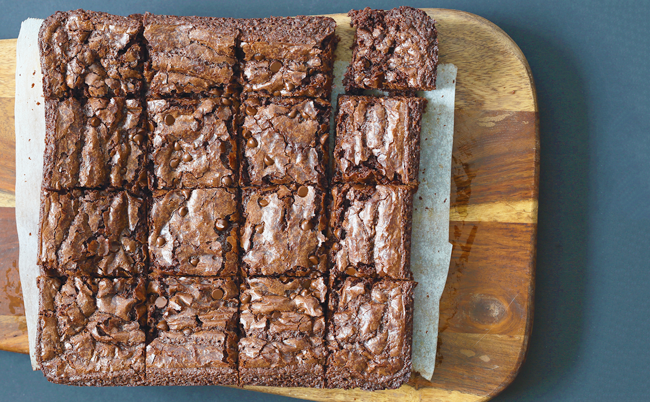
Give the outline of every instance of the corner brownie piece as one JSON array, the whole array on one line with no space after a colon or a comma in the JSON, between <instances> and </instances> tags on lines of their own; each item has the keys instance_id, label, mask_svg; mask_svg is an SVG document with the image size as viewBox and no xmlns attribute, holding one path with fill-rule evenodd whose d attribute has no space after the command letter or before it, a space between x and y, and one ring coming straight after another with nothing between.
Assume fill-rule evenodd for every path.
<instances>
[{"instance_id":1,"label":"corner brownie piece","mask_svg":"<svg viewBox=\"0 0 650 402\"><path fill-rule=\"evenodd\" d=\"M406 383L410 377L412 367L411 356L414 282L408 281L376 280L348 277L340 283L334 282L331 288L329 308L327 344L329 352L327 363L326 384L328 388L359 388L367 390L395 389Z\"/></svg>"},{"instance_id":2,"label":"corner brownie piece","mask_svg":"<svg viewBox=\"0 0 650 402\"><path fill-rule=\"evenodd\" d=\"M146 274L147 250L146 201L127 192L86 191L76 190L66 193L43 190L41 200L39 246L39 263L48 275L63 276L133 276Z\"/></svg>"},{"instance_id":3,"label":"corner brownie piece","mask_svg":"<svg viewBox=\"0 0 650 402\"><path fill-rule=\"evenodd\" d=\"M241 186L263 186L292 183L325 185L326 179L326 170L328 154L329 120L331 109L330 103L319 99L299 98L252 98L245 99L241 107L245 118L241 128L243 140L241 144L243 155L240 167Z\"/></svg>"},{"instance_id":4,"label":"corner brownie piece","mask_svg":"<svg viewBox=\"0 0 650 402\"><path fill-rule=\"evenodd\" d=\"M105 13L80 10L57 12L46 19L41 26L39 34L39 43L45 98L62 98L74 95L82 95L86 97L124 96L137 97L143 88L143 70L144 48L141 44L142 24L140 18L118 16Z\"/></svg>"},{"instance_id":5,"label":"corner brownie piece","mask_svg":"<svg viewBox=\"0 0 650 402\"><path fill-rule=\"evenodd\" d=\"M325 207L325 194L321 188L314 186L289 187L282 185L277 187L263 188L247 188L243 190L242 198L244 223L241 240L243 252L242 264L247 276L272 276L276 275L299 276L308 276L315 273L325 273L327 264L327 255L325 249L327 221Z\"/></svg>"},{"instance_id":6,"label":"corner brownie piece","mask_svg":"<svg viewBox=\"0 0 650 402\"><path fill-rule=\"evenodd\" d=\"M243 52L242 80L244 93L252 93L259 96L281 96L292 97L303 96L329 99L331 91L333 76L334 51L338 39L335 34L336 23L332 18L315 16L299 16L297 17L275 17L256 19L241 20L242 39L240 45Z\"/></svg>"},{"instance_id":7,"label":"corner brownie piece","mask_svg":"<svg viewBox=\"0 0 650 402\"><path fill-rule=\"evenodd\" d=\"M152 261L152 271L157 274L168 275L220 276L224 277L237 275L238 267L238 239L240 212L238 210L238 192L234 189L217 188L215 189L188 189L165 192L161 191L154 193L152 206L149 217L149 248Z\"/></svg>"},{"instance_id":8,"label":"corner brownie piece","mask_svg":"<svg viewBox=\"0 0 650 402\"><path fill-rule=\"evenodd\" d=\"M76 188L99 189L105 188L116 189L127 189L136 193L147 188L147 158L146 154L148 146L147 134L143 127L144 120L142 103L138 100L121 98L92 98L82 101L72 98L62 100L46 99L45 107L46 132L43 171L43 187L52 190L68 190Z\"/></svg>"},{"instance_id":9,"label":"corner brownie piece","mask_svg":"<svg viewBox=\"0 0 650 402\"><path fill-rule=\"evenodd\" d=\"M411 220L413 200L413 194L410 188L402 186L368 186L345 184L332 187L332 200L329 231L332 244L330 252L331 272L333 276L346 275L360 277L378 277L405 280L413 279L410 268Z\"/></svg>"},{"instance_id":10,"label":"corner brownie piece","mask_svg":"<svg viewBox=\"0 0 650 402\"><path fill-rule=\"evenodd\" d=\"M338 97L337 133L334 154L335 182L354 182L380 184L400 184L417 186L420 154L420 139L421 119L427 102L426 99L414 97L379 97L342 95Z\"/></svg>"},{"instance_id":11,"label":"corner brownie piece","mask_svg":"<svg viewBox=\"0 0 650 402\"><path fill-rule=\"evenodd\" d=\"M234 134L233 102L226 98L151 100L147 102L150 128L152 129L152 154L154 178L154 187L159 189L214 187L232 187L236 184L238 165L237 145Z\"/></svg>"},{"instance_id":12,"label":"corner brownie piece","mask_svg":"<svg viewBox=\"0 0 650 402\"><path fill-rule=\"evenodd\" d=\"M199 93L221 95L225 89L229 92L234 91L231 87L235 84L237 61L235 52L239 34L234 22L224 19L205 17L187 17L146 14L144 18L144 32L150 59L146 66L145 74L148 86L148 96L157 97Z\"/></svg>"},{"instance_id":13,"label":"corner brownie piece","mask_svg":"<svg viewBox=\"0 0 650 402\"><path fill-rule=\"evenodd\" d=\"M38 277L40 294L37 330L36 357L46 378L51 382L63 384L95 386L143 385L145 377L145 333L142 329L146 323L145 280L141 278L117 279L94 279L75 277L64 278Z\"/></svg>"},{"instance_id":14,"label":"corner brownie piece","mask_svg":"<svg viewBox=\"0 0 650 402\"><path fill-rule=\"evenodd\" d=\"M356 28L352 60L343 80L346 91L362 89L382 89L396 91L432 90L436 87L438 55L438 42L435 21L423 11L410 7L402 6L388 11L367 9L361 10L351 10L348 14L351 18L351 26Z\"/></svg>"},{"instance_id":15,"label":"corner brownie piece","mask_svg":"<svg viewBox=\"0 0 650 402\"><path fill-rule=\"evenodd\" d=\"M148 305L149 312L148 323L151 330L151 339L146 349L146 377L148 385L238 385L237 356L237 320L239 300L239 291L237 281L228 278L182 277L154 278L149 284Z\"/></svg>"},{"instance_id":16,"label":"corner brownie piece","mask_svg":"<svg viewBox=\"0 0 650 402\"><path fill-rule=\"evenodd\" d=\"M239 372L241 384L294 387L298 386L323 388L324 383L324 366L326 358L326 350L324 342L325 329L324 304L326 299L327 289L324 279L320 277L312 279L304 278L262 278L247 278L241 288L241 311L240 322L243 332L239 344Z\"/></svg>"}]
</instances>

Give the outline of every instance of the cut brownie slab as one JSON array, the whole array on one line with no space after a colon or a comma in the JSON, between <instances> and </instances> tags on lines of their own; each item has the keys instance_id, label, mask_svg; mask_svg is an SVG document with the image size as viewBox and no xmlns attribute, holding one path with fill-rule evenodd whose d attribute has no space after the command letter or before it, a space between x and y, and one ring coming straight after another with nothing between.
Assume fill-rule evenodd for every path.
<instances>
[{"instance_id":1,"label":"cut brownie slab","mask_svg":"<svg viewBox=\"0 0 650 402\"><path fill-rule=\"evenodd\" d=\"M238 192L234 189L217 188L211 189L178 190L154 193L153 202L149 218L149 248L152 261L152 272L164 275L226 276L238 275L238 237L239 227Z\"/></svg>"},{"instance_id":2,"label":"cut brownie slab","mask_svg":"<svg viewBox=\"0 0 650 402\"><path fill-rule=\"evenodd\" d=\"M41 26L39 34L39 43L43 76L44 92L45 98L62 98L74 95L82 95L86 97L124 96L137 97L143 88L143 70L144 48L141 43L142 25L140 18L125 17L90 11L75 10L67 12L57 12L46 19Z\"/></svg>"},{"instance_id":3,"label":"cut brownie slab","mask_svg":"<svg viewBox=\"0 0 650 402\"><path fill-rule=\"evenodd\" d=\"M74 277L65 279L38 277L40 293L36 355L42 371L49 381L63 384L101 386L130 385L143 385L145 376L145 333L142 329L146 323L146 307L145 303L146 289L145 280L140 278L118 279L93 279Z\"/></svg>"},{"instance_id":4,"label":"cut brownie slab","mask_svg":"<svg viewBox=\"0 0 650 402\"><path fill-rule=\"evenodd\" d=\"M125 192L88 191L74 190L68 193L62 193L44 190L41 198L39 263L47 274L58 276L133 276L146 274L147 248L146 201Z\"/></svg>"},{"instance_id":5,"label":"cut brownie slab","mask_svg":"<svg viewBox=\"0 0 650 402\"><path fill-rule=\"evenodd\" d=\"M120 98L90 98L82 101L72 98L61 100L45 100L46 133L44 157L43 187L54 190L69 190L75 188L97 189L101 188L126 189L136 193L147 188L147 155L148 141L146 132L143 128L144 122L144 114L142 104L139 100Z\"/></svg>"},{"instance_id":6,"label":"cut brownie slab","mask_svg":"<svg viewBox=\"0 0 650 402\"><path fill-rule=\"evenodd\" d=\"M154 187L158 189L216 187L232 187L236 185L238 166L237 144L234 136L233 109L233 102L226 98L205 98L199 99L151 100L147 102L150 127L152 131L152 154L154 178Z\"/></svg>"},{"instance_id":7,"label":"cut brownie slab","mask_svg":"<svg viewBox=\"0 0 650 402\"><path fill-rule=\"evenodd\" d=\"M147 65L146 77L148 86L148 96L156 97L198 93L220 95L224 92L234 92L237 63L235 51L239 34L234 22L226 19L200 17L158 16L146 12L144 19L144 35L146 39L150 59Z\"/></svg>"},{"instance_id":8,"label":"cut brownie slab","mask_svg":"<svg viewBox=\"0 0 650 402\"><path fill-rule=\"evenodd\" d=\"M413 195L411 188L400 186L368 186L345 184L332 187L332 199L330 223L330 240L333 244L330 251L331 271L333 276L347 275L361 277L381 277L406 280L413 279L410 267L411 222Z\"/></svg>"},{"instance_id":9,"label":"cut brownie slab","mask_svg":"<svg viewBox=\"0 0 650 402\"><path fill-rule=\"evenodd\" d=\"M327 364L326 382L328 388L359 388L370 390L398 388L407 382L411 373L411 353L414 282L408 281L376 280L348 277L340 283L334 281L330 291L327 344L329 353Z\"/></svg>"},{"instance_id":10,"label":"cut brownie slab","mask_svg":"<svg viewBox=\"0 0 650 402\"><path fill-rule=\"evenodd\" d=\"M323 387L324 383L323 377L326 352L324 341L325 328L324 305L326 299L327 289L324 278L264 278L247 278L241 288L241 310L240 323L243 331L239 346L239 372L241 384L247 385Z\"/></svg>"},{"instance_id":11,"label":"cut brownie slab","mask_svg":"<svg viewBox=\"0 0 650 402\"><path fill-rule=\"evenodd\" d=\"M367 8L363 10L352 10L348 14L351 18L351 24L356 30L352 61L345 75L343 82L347 91L362 89L381 89L398 91L430 90L435 89L438 58L438 47L437 32L434 20L421 10L404 6L387 11Z\"/></svg>"},{"instance_id":12,"label":"cut brownie slab","mask_svg":"<svg viewBox=\"0 0 650 402\"><path fill-rule=\"evenodd\" d=\"M242 73L243 93L253 93L260 96L285 96L290 97L303 96L329 99L332 85L334 55L337 39L335 32L336 22L330 17L300 16L298 17L276 17L257 19L241 20L243 61Z\"/></svg>"},{"instance_id":13,"label":"cut brownie slab","mask_svg":"<svg viewBox=\"0 0 650 402\"><path fill-rule=\"evenodd\" d=\"M241 134L244 140L241 145L243 153L240 170L241 186L262 186L293 183L304 184L318 184L323 185L326 181L326 169L328 154L327 147L329 131L329 120L331 109L330 103L319 99L299 98L248 98L242 104L242 112L245 116Z\"/></svg>"},{"instance_id":14,"label":"cut brownie slab","mask_svg":"<svg viewBox=\"0 0 650 402\"><path fill-rule=\"evenodd\" d=\"M241 240L243 251L242 266L248 276L274 276L278 275L297 276L308 276L314 273L325 273L327 264L327 255L325 249L327 220L326 216L324 191L317 186L306 186L288 187L283 185L269 188L247 188L243 190L242 198L244 223Z\"/></svg>"},{"instance_id":15,"label":"cut brownie slab","mask_svg":"<svg viewBox=\"0 0 650 402\"><path fill-rule=\"evenodd\" d=\"M231 278L167 277L153 279L149 284L149 325L152 339L146 349L146 376L148 385L238 385L237 356L237 324L239 300L239 290L237 282Z\"/></svg>"},{"instance_id":16,"label":"cut brownie slab","mask_svg":"<svg viewBox=\"0 0 650 402\"><path fill-rule=\"evenodd\" d=\"M335 181L342 182L355 182L379 184L400 184L417 186L420 154L420 139L421 119L427 102L426 99L414 97L380 97L340 95L338 101L336 146L334 151Z\"/></svg>"}]
</instances>

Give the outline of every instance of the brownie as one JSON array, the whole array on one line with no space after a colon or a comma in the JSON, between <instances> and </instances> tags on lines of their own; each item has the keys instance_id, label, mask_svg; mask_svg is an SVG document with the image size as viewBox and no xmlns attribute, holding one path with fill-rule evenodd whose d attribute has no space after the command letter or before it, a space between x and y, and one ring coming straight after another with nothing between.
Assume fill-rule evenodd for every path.
<instances>
[{"instance_id":1,"label":"brownie","mask_svg":"<svg viewBox=\"0 0 650 402\"><path fill-rule=\"evenodd\" d=\"M390 389L398 388L409 380L412 368L411 353L413 314L413 292L416 284L411 281L399 281L348 277L341 282L334 282L330 290L327 343L329 354L327 362L326 383L327 388L359 388L367 390Z\"/></svg>"},{"instance_id":2,"label":"brownie","mask_svg":"<svg viewBox=\"0 0 650 402\"><path fill-rule=\"evenodd\" d=\"M152 272L163 275L224 276L238 275L238 235L239 229L238 192L234 189L217 188L213 189L176 190L167 192L161 191L154 193L152 206L149 217L149 248L152 261Z\"/></svg>"},{"instance_id":3,"label":"brownie","mask_svg":"<svg viewBox=\"0 0 650 402\"><path fill-rule=\"evenodd\" d=\"M236 47L238 43L239 32L230 21L218 18L202 17L187 17L146 14L144 16L144 36L147 42L149 60L146 66L147 95L152 97L169 96L177 96L187 94L210 94L221 95L224 91L233 92L237 71Z\"/></svg>"},{"instance_id":4,"label":"brownie","mask_svg":"<svg viewBox=\"0 0 650 402\"><path fill-rule=\"evenodd\" d=\"M417 186L420 155L420 139L421 119L427 102L425 98L409 97L381 97L340 95L338 99L337 131L334 157L335 181L380 184L397 184Z\"/></svg>"},{"instance_id":5,"label":"brownie","mask_svg":"<svg viewBox=\"0 0 650 402\"><path fill-rule=\"evenodd\" d=\"M241 131L242 141L241 146L243 157L240 167L240 181L242 186L266 186L274 184L286 184L291 183L324 185L326 181L326 170L328 155L329 123L331 108L330 103L319 99L299 98L262 98L252 97L245 100L241 106L241 113L245 116Z\"/></svg>"},{"instance_id":6,"label":"brownie","mask_svg":"<svg viewBox=\"0 0 650 402\"><path fill-rule=\"evenodd\" d=\"M146 348L146 376L148 385L238 385L237 358L237 324L239 300L239 291L237 281L230 278L182 277L153 278L149 283L148 298L148 323L151 330L151 339Z\"/></svg>"},{"instance_id":7,"label":"brownie","mask_svg":"<svg viewBox=\"0 0 650 402\"><path fill-rule=\"evenodd\" d=\"M303 96L329 99L332 88L334 52L338 39L335 33L336 22L332 18L315 16L300 16L296 17L275 17L256 19L241 20L241 47L243 55L242 70L243 93L253 93L260 96L281 96L292 97Z\"/></svg>"},{"instance_id":8,"label":"brownie","mask_svg":"<svg viewBox=\"0 0 650 402\"><path fill-rule=\"evenodd\" d=\"M147 188L147 153L148 143L147 134L143 127L144 121L143 107L140 100L120 98L93 98L80 100L72 98L62 100L46 99L45 107L46 132L43 171L43 187L52 190L69 190L77 188L94 189L126 189L135 193Z\"/></svg>"},{"instance_id":9,"label":"brownie","mask_svg":"<svg viewBox=\"0 0 650 402\"><path fill-rule=\"evenodd\" d=\"M244 221L241 242L243 252L242 263L243 269L248 276L274 276L278 275L295 276L306 276L326 272L327 256L325 248L327 222L324 190L315 186L288 187L281 185L267 188L245 188L242 194L243 216Z\"/></svg>"},{"instance_id":10,"label":"brownie","mask_svg":"<svg viewBox=\"0 0 650 402\"><path fill-rule=\"evenodd\" d=\"M433 90L436 86L436 80L438 57L438 47L437 32L434 20L421 10L404 6L387 11L367 8L360 10L351 10L348 14L351 18L351 26L356 28L355 40L351 63L344 76L343 83L347 91L363 89L382 89L396 91Z\"/></svg>"},{"instance_id":11,"label":"brownie","mask_svg":"<svg viewBox=\"0 0 650 402\"><path fill-rule=\"evenodd\" d=\"M413 279L410 268L411 222L413 199L412 189L404 186L387 186L383 185L371 186L345 184L333 186L330 223L329 227L331 246L330 254L331 274L335 276L345 275L360 277L377 277L406 280Z\"/></svg>"},{"instance_id":12,"label":"brownie","mask_svg":"<svg viewBox=\"0 0 650 402\"><path fill-rule=\"evenodd\" d=\"M63 278L39 277L38 282L40 293L37 330L36 357L46 378L53 383L96 386L143 385L145 377L145 333L143 329L146 322L146 289L145 280L141 278L87 278L73 277Z\"/></svg>"},{"instance_id":13,"label":"brownie","mask_svg":"<svg viewBox=\"0 0 650 402\"><path fill-rule=\"evenodd\" d=\"M65 193L44 190L41 199L39 246L39 264L48 275L61 276L108 276L117 277L143 275L147 273L147 252L146 201L127 192L88 191L76 190Z\"/></svg>"},{"instance_id":14,"label":"brownie","mask_svg":"<svg viewBox=\"0 0 650 402\"><path fill-rule=\"evenodd\" d=\"M128 96L136 97L141 93L143 86L143 73L144 48L141 43L143 27L140 18L118 16L105 13L79 10L64 12L57 12L46 19L41 26L39 34L40 57L43 76L44 94L46 98L62 98L74 95L89 97Z\"/></svg>"},{"instance_id":15,"label":"brownie","mask_svg":"<svg viewBox=\"0 0 650 402\"><path fill-rule=\"evenodd\" d=\"M226 98L203 98L201 99L185 99L151 100L147 102L149 122L152 133L152 151L154 188L161 189L219 187L233 187L237 182L238 161L237 146L234 134L233 102Z\"/></svg>"}]
</instances>

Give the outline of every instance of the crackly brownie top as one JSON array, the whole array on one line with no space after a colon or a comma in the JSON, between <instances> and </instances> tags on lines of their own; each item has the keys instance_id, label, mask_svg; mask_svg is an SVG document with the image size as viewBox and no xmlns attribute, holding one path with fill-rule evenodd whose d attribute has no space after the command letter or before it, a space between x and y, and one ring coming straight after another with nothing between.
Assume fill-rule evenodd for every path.
<instances>
[{"instance_id":1,"label":"crackly brownie top","mask_svg":"<svg viewBox=\"0 0 650 402\"><path fill-rule=\"evenodd\" d=\"M239 32L233 24L224 19L205 17L158 16L148 13L144 17L144 33L149 51L150 61L148 65L147 77L150 95L169 95L193 93L220 93L224 86L232 83L235 78L237 60L235 53Z\"/></svg>"},{"instance_id":2,"label":"crackly brownie top","mask_svg":"<svg viewBox=\"0 0 650 402\"><path fill-rule=\"evenodd\" d=\"M56 192L44 191L41 202L41 216L39 262L47 272L59 275L125 276L146 274L147 245L146 238L146 216L144 200L125 192L83 191L75 190L69 193L62 194Z\"/></svg>"},{"instance_id":3,"label":"crackly brownie top","mask_svg":"<svg viewBox=\"0 0 650 402\"><path fill-rule=\"evenodd\" d=\"M264 189L250 188L243 191L244 225L242 233L243 265L248 275L274 275L307 276L315 272L322 272L326 271L325 232L327 223L324 208L324 193L316 186L300 186L294 189L284 186L278 186Z\"/></svg>"},{"instance_id":4,"label":"crackly brownie top","mask_svg":"<svg viewBox=\"0 0 650 402\"><path fill-rule=\"evenodd\" d=\"M329 318L327 339L330 352L327 379L335 384L341 379L339 374L342 369L353 377L379 380L374 382L355 384L366 389L377 389L389 385L393 378L400 384L408 379L411 369L411 347L413 296L414 282L383 280L377 281L348 277L342 283L334 285L330 299L331 318ZM351 380L349 376L343 375L343 384Z\"/></svg>"},{"instance_id":5,"label":"crackly brownie top","mask_svg":"<svg viewBox=\"0 0 650 402\"><path fill-rule=\"evenodd\" d=\"M146 154L148 143L147 134L143 127L143 108L140 100L120 98L90 98L82 102L73 98L61 100L46 100L46 143L44 155L44 175L43 186L48 189L65 190L76 188L103 188L126 189L137 193L147 187Z\"/></svg>"},{"instance_id":6,"label":"crackly brownie top","mask_svg":"<svg viewBox=\"0 0 650 402\"><path fill-rule=\"evenodd\" d=\"M165 100L152 100L147 103L150 124L152 129L152 154L154 174L154 186L159 189L211 187L232 187L236 185L238 164L237 157L237 146L233 132L233 102L226 98L205 98L198 100L183 99Z\"/></svg>"},{"instance_id":7,"label":"crackly brownie top","mask_svg":"<svg viewBox=\"0 0 650 402\"><path fill-rule=\"evenodd\" d=\"M438 60L438 45L435 21L423 11L410 7L402 6L388 11L367 9L361 10L352 10L348 14L351 18L351 26L356 27L355 43L351 62L344 79L345 90L362 89L384 89L401 91L412 90L435 90L436 72Z\"/></svg>"},{"instance_id":8,"label":"crackly brownie top","mask_svg":"<svg viewBox=\"0 0 650 402\"><path fill-rule=\"evenodd\" d=\"M144 354L145 334L142 328L146 318L145 293L145 280L141 278L119 279L92 279L76 277L61 279L46 277L39 277L38 284L40 291L40 323L39 352L38 357L47 375L62 376L77 376L85 374L131 370L144 371Z\"/></svg>"},{"instance_id":9,"label":"crackly brownie top","mask_svg":"<svg viewBox=\"0 0 650 402\"><path fill-rule=\"evenodd\" d=\"M251 185L255 186L277 184L297 183L302 184L323 184L325 180L326 153L329 131L329 118L331 110L329 103L318 99L296 98L248 98L243 102L241 108L246 117L242 126L243 145L243 159L241 163L241 181L244 186Z\"/></svg>"},{"instance_id":10,"label":"crackly brownie top","mask_svg":"<svg viewBox=\"0 0 650 402\"><path fill-rule=\"evenodd\" d=\"M346 184L333 187L330 225L332 246L330 255L332 273L336 275L346 274L352 276L386 277L396 279L411 279L410 260L412 193L409 188L401 186L366 186Z\"/></svg>"},{"instance_id":11,"label":"crackly brownie top","mask_svg":"<svg viewBox=\"0 0 650 402\"><path fill-rule=\"evenodd\" d=\"M154 194L149 220L150 231L149 238L149 248L154 271L168 275L227 276L237 275L238 249L239 213L237 209L237 192L233 189L218 188L212 189L177 190L166 192L161 191Z\"/></svg>"},{"instance_id":12,"label":"crackly brownie top","mask_svg":"<svg viewBox=\"0 0 650 402\"><path fill-rule=\"evenodd\" d=\"M273 17L248 19L240 20L240 24L242 35L242 42L262 42L282 44L318 46L334 34L336 25L335 20L329 17L317 16L297 16L295 17Z\"/></svg>"},{"instance_id":13,"label":"crackly brownie top","mask_svg":"<svg viewBox=\"0 0 650 402\"><path fill-rule=\"evenodd\" d=\"M240 322L246 336L272 340L279 340L309 337L324 337L325 331L324 305L327 293L327 289L324 279L320 277L312 279L306 278L280 278L259 277L245 279L241 289L241 309Z\"/></svg>"},{"instance_id":14,"label":"crackly brownie top","mask_svg":"<svg viewBox=\"0 0 650 402\"><path fill-rule=\"evenodd\" d=\"M140 43L140 36L142 32L142 24L139 18L124 17L98 12L75 10L66 12L58 12L47 18L42 25L39 34L39 42L44 83L44 93L46 97L59 98L68 96L72 93L81 93L89 97L126 96L138 96L143 86L143 47Z\"/></svg>"},{"instance_id":15,"label":"crackly brownie top","mask_svg":"<svg viewBox=\"0 0 650 402\"><path fill-rule=\"evenodd\" d=\"M339 109L337 119L337 128L336 145L334 153L335 169L335 180L341 182L356 182L390 184L417 184L420 152L420 136L421 120L426 104L426 99L413 97L377 97L341 95L338 101Z\"/></svg>"},{"instance_id":16,"label":"crackly brownie top","mask_svg":"<svg viewBox=\"0 0 650 402\"><path fill-rule=\"evenodd\" d=\"M326 362L327 354L327 350L324 340L318 337L287 339L280 341L267 340L254 337L246 337L239 340L239 361L240 373L242 368L247 369L268 369L275 370L287 367L294 367L304 369L310 366L318 365L322 365Z\"/></svg>"}]
</instances>

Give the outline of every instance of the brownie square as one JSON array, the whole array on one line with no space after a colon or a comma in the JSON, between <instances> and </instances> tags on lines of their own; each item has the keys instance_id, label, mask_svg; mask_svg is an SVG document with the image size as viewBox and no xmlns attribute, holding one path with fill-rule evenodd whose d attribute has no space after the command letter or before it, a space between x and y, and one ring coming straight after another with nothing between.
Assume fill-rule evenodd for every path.
<instances>
[{"instance_id":1,"label":"brownie square","mask_svg":"<svg viewBox=\"0 0 650 402\"><path fill-rule=\"evenodd\" d=\"M247 278L241 288L241 312L240 321L243 337L239 342L239 375L241 385L255 385L297 387L323 387L326 356L326 349L324 341L325 327L324 310L327 288L322 277L312 279L302 278L263 278Z\"/></svg>"},{"instance_id":2,"label":"brownie square","mask_svg":"<svg viewBox=\"0 0 650 402\"><path fill-rule=\"evenodd\" d=\"M326 181L326 170L328 154L329 120L331 109L330 103L319 99L299 98L248 98L242 104L242 112L245 116L241 131L243 139L241 146L243 157L240 168L241 186L263 186L292 183L325 185Z\"/></svg>"},{"instance_id":3,"label":"brownie square","mask_svg":"<svg viewBox=\"0 0 650 402\"><path fill-rule=\"evenodd\" d=\"M343 81L346 91L365 89L382 89L396 91L432 90L436 87L438 55L438 42L435 21L423 11L410 7L402 6L388 11L367 9L361 10L351 10L348 14L351 18L351 26L356 28L355 40L351 63L346 72Z\"/></svg>"},{"instance_id":4,"label":"brownie square","mask_svg":"<svg viewBox=\"0 0 650 402\"><path fill-rule=\"evenodd\" d=\"M333 186L330 225L330 239L332 243L330 254L331 272L334 277L341 275L408 280L413 279L410 267L411 221L413 198L412 190L408 187L379 185L371 186L345 184Z\"/></svg>"},{"instance_id":5,"label":"brownie square","mask_svg":"<svg viewBox=\"0 0 650 402\"><path fill-rule=\"evenodd\" d=\"M40 293L37 331L36 354L41 369L48 381L62 384L96 386L143 385L145 377L145 333L142 329L146 323L146 284L143 278L87 278L73 277L65 278L39 277L38 282Z\"/></svg>"},{"instance_id":6,"label":"brownie square","mask_svg":"<svg viewBox=\"0 0 650 402\"><path fill-rule=\"evenodd\" d=\"M147 246L146 201L127 192L87 191L75 190L65 193L44 190L41 199L39 245L39 264L48 275L63 276L104 276L119 277L143 275L147 273Z\"/></svg>"},{"instance_id":7,"label":"brownie square","mask_svg":"<svg viewBox=\"0 0 650 402\"><path fill-rule=\"evenodd\" d=\"M335 281L332 285L329 306L327 345L329 352L327 363L326 384L327 388L359 388L367 390L396 389L408 381L412 369L411 354L413 307L413 292L417 283L410 281L375 280L349 277L339 283Z\"/></svg>"},{"instance_id":8,"label":"brownie square","mask_svg":"<svg viewBox=\"0 0 650 402\"><path fill-rule=\"evenodd\" d=\"M238 385L237 358L237 324L239 300L239 290L237 282L229 278L183 277L154 278L149 284L148 305L148 323L151 330L151 339L146 349L146 376L148 385Z\"/></svg>"},{"instance_id":9,"label":"brownie square","mask_svg":"<svg viewBox=\"0 0 650 402\"><path fill-rule=\"evenodd\" d=\"M74 95L89 97L126 96L137 97L143 88L143 70L144 48L141 42L142 24L139 18L118 16L105 13L80 10L57 12L46 19L41 26L39 34L39 43L45 98L62 98Z\"/></svg>"},{"instance_id":10,"label":"brownie square","mask_svg":"<svg viewBox=\"0 0 650 402\"><path fill-rule=\"evenodd\" d=\"M327 256L325 248L326 238L325 232L327 225L324 190L316 186L289 187L282 185L276 187L262 188L247 188L243 190L242 199L244 224L241 241L243 251L242 266L248 276L275 276L279 275L294 276L307 276L325 272L327 267Z\"/></svg>"},{"instance_id":11,"label":"brownie square","mask_svg":"<svg viewBox=\"0 0 650 402\"><path fill-rule=\"evenodd\" d=\"M234 136L233 101L223 98L152 100L147 102L150 128L152 129L152 151L154 187L158 189L218 187L233 187L237 182L238 163L237 144Z\"/></svg>"},{"instance_id":12,"label":"brownie square","mask_svg":"<svg viewBox=\"0 0 650 402\"><path fill-rule=\"evenodd\" d=\"M381 97L340 95L338 99L337 131L334 155L335 182L353 182L379 184L397 184L417 186L420 154L420 139L421 119L427 102L426 99L414 97Z\"/></svg>"},{"instance_id":13,"label":"brownie square","mask_svg":"<svg viewBox=\"0 0 650 402\"><path fill-rule=\"evenodd\" d=\"M175 96L186 94L213 94L218 96L225 92L233 92L237 71L237 61L235 52L239 34L234 22L224 19L205 17L196 17L162 16L146 13L144 17L144 37L147 41L149 56L145 74L148 87L147 95L152 97Z\"/></svg>"},{"instance_id":14,"label":"brownie square","mask_svg":"<svg viewBox=\"0 0 650 402\"><path fill-rule=\"evenodd\" d=\"M338 39L335 34L336 23L331 17L301 16L297 17L277 17L241 20L242 37L240 45L243 53L242 78L244 93L251 93L261 96L278 96L293 97L302 96L329 99L332 85L334 52Z\"/></svg>"},{"instance_id":15,"label":"brownie square","mask_svg":"<svg viewBox=\"0 0 650 402\"><path fill-rule=\"evenodd\" d=\"M139 100L120 98L90 98L82 101L72 98L62 100L50 99L45 101L46 132L44 158L43 187L54 190L68 190L76 188L99 189L127 189L136 193L147 188L147 151L148 145L147 132L143 129L144 119L143 106Z\"/></svg>"},{"instance_id":16,"label":"brownie square","mask_svg":"<svg viewBox=\"0 0 650 402\"><path fill-rule=\"evenodd\" d=\"M161 191L154 193L152 206L149 217L149 248L152 261L152 272L163 275L226 276L238 275L238 238L240 214L238 192L234 189L217 188L215 189L188 189L165 192Z\"/></svg>"}]
</instances>

